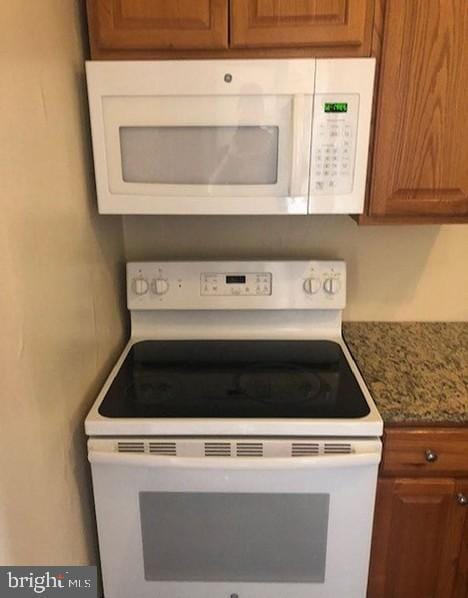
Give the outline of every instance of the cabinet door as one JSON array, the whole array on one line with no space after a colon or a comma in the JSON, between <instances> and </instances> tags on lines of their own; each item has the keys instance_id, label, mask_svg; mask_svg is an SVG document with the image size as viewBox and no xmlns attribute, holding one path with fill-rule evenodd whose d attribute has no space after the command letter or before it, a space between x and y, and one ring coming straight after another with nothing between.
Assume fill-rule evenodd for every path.
<instances>
[{"instance_id":1,"label":"cabinet door","mask_svg":"<svg viewBox=\"0 0 468 598\"><path fill-rule=\"evenodd\" d=\"M227 47L228 33L227 0L87 0L91 47L93 58L99 58L104 51L119 50L191 49L214 49Z\"/></svg>"},{"instance_id":2,"label":"cabinet door","mask_svg":"<svg viewBox=\"0 0 468 598\"><path fill-rule=\"evenodd\" d=\"M426 0L419 2L404 0L385 0L382 54L375 131L373 171L368 210L370 216L409 221L416 219L437 222L468 221L468 121L466 96L468 85L468 0Z\"/></svg>"},{"instance_id":3,"label":"cabinet door","mask_svg":"<svg viewBox=\"0 0 468 598\"><path fill-rule=\"evenodd\" d=\"M462 541L464 522L467 508L458 504L456 481L449 479L434 480L422 479L381 479L378 486L369 583L368 598L448 598L453 595L458 562Z\"/></svg>"},{"instance_id":4,"label":"cabinet door","mask_svg":"<svg viewBox=\"0 0 468 598\"><path fill-rule=\"evenodd\" d=\"M459 556L459 561L457 575L455 583L455 590L452 598L468 598L468 505L459 505L465 511L464 527L462 537L462 543ZM463 502L463 497L468 499L468 480L461 480L457 485L457 495L459 502Z\"/></svg>"},{"instance_id":5,"label":"cabinet door","mask_svg":"<svg viewBox=\"0 0 468 598\"><path fill-rule=\"evenodd\" d=\"M367 56L370 52L370 45L374 0L231 0L231 46L237 48L255 48L311 46L346 47L348 55L358 55Z\"/></svg>"}]
</instances>

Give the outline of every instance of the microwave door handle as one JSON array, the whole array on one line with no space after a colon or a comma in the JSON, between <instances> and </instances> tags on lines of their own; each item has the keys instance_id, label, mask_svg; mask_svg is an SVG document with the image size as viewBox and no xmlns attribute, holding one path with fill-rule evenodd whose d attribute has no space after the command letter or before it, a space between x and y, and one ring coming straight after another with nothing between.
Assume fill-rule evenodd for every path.
<instances>
[{"instance_id":1,"label":"microwave door handle","mask_svg":"<svg viewBox=\"0 0 468 598\"><path fill-rule=\"evenodd\" d=\"M270 458L234 457L193 457L159 456L150 454L136 453L121 453L113 451L97 450L90 450L88 454L89 461L93 464L99 464L135 466L154 468L192 469L227 469L231 470L244 469L273 470L310 469L316 470L342 467L359 467L379 464L381 456L381 450L377 449L366 453L359 453L305 457Z\"/></svg>"},{"instance_id":2,"label":"microwave door handle","mask_svg":"<svg viewBox=\"0 0 468 598\"><path fill-rule=\"evenodd\" d=\"M297 94L293 96L292 109L292 140L291 144L292 148L291 164L289 190L289 197L296 197L302 195L301 158L307 150L304 146L303 141L304 137L303 133L304 129L307 125L304 121L306 98L305 94Z\"/></svg>"}]
</instances>

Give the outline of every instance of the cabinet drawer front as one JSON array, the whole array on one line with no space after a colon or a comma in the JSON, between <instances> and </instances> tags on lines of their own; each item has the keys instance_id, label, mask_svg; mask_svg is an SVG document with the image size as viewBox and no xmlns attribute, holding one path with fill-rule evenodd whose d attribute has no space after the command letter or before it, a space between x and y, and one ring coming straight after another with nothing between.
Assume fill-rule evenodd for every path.
<instances>
[{"instance_id":1,"label":"cabinet drawer front","mask_svg":"<svg viewBox=\"0 0 468 598\"><path fill-rule=\"evenodd\" d=\"M453 476L468 476L468 428L453 429L449 428L439 428L435 429L390 429L385 432L383 457L381 469L381 475L404 476L414 476L419 474L426 477L431 475L438 476L448 475Z\"/></svg>"}]
</instances>

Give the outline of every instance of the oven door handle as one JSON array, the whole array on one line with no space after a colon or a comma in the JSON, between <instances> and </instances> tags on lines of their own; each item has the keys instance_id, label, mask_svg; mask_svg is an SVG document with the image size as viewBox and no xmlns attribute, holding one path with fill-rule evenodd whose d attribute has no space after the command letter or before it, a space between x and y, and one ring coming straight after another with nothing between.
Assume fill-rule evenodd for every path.
<instances>
[{"instance_id":1,"label":"oven door handle","mask_svg":"<svg viewBox=\"0 0 468 598\"><path fill-rule=\"evenodd\" d=\"M272 458L256 457L188 457L163 456L148 454L137 454L98 450L90 450L88 454L89 461L94 464L100 464L147 467L152 468L199 469L226 469L233 470L242 469L275 470L308 469L319 469L359 467L379 464L381 457L380 449L371 452L305 457Z\"/></svg>"}]
</instances>

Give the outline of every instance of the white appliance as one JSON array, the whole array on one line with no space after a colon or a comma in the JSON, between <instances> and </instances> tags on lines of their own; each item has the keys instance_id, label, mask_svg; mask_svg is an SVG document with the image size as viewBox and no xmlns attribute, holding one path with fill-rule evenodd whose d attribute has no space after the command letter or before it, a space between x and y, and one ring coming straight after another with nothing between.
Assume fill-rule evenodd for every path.
<instances>
[{"instance_id":1,"label":"white appliance","mask_svg":"<svg viewBox=\"0 0 468 598\"><path fill-rule=\"evenodd\" d=\"M244 60L87 62L86 66L99 212L104 213L133 214L285 214L362 213L364 204L375 63L374 58L345 59Z\"/></svg>"},{"instance_id":2,"label":"white appliance","mask_svg":"<svg viewBox=\"0 0 468 598\"><path fill-rule=\"evenodd\" d=\"M127 267L127 300L131 315L131 338L86 419L104 585L105 598L214 598L365 598L377 471L381 453L382 421L341 335L341 314L345 303L346 265L339 261L244 262L180 262L130 263Z\"/></svg>"}]
</instances>

